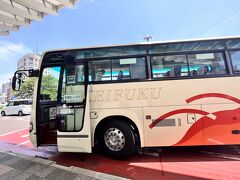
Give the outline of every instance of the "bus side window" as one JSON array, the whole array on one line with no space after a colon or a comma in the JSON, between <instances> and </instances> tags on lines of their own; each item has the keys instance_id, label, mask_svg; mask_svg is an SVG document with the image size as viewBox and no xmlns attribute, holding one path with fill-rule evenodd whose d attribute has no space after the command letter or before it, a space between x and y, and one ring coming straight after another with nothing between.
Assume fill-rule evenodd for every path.
<instances>
[{"instance_id":1,"label":"bus side window","mask_svg":"<svg viewBox=\"0 0 240 180\"><path fill-rule=\"evenodd\" d=\"M232 62L233 68L234 73L235 73L239 74L240 72L240 51L231 51L230 54Z\"/></svg>"},{"instance_id":2,"label":"bus side window","mask_svg":"<svg viewBox=\"0 0 240 180\"><path fill-rule=\"evenodd\" d=\"M89 64L89 80L90 82L99 81L106 81L111 80L111 75L110 60L100 60L96 61L90 61Z\"/></svg>"},{"instance_id":3,"label":"bus side window","mask_svg":"<svg viewBox=\"0 0 240 180\"><path fill-rule=\"evenodd\" d=\"M112 61L112 80L120 80L139 79L146 79L146 63L145 58L139 57L141 58L132 58L114 59Z\"/></svg>"},{"instance_id":4,"label":"bus side window","mask_svg":"<svg viewBox=\"0 0 240 180\"><path fill-rule=\"evenodd\" d=\"M152 76L153 78L170 77L175 77L186 76L188 75L187 60L185 55L170 55L166 56L155 56L151 58L152 72Z\"/></svg>"},{"instance_id":5,"label":"bus side window","mask_svg":"<svg viewBox=\"0 0 240 180\"><path fill-rule=\"evenodd\" d=\"M209 75L207 76L214 75L218 75L225 74L227 73L226 69L225 60L224 56L222 52L219 52L215 53L210 53L192 54L188 55L189 66L190 72L192 69L197 71L197 74L191 73L191 75L198 75L202 76Z\"/></svg>"},{"instance_id":6,"label":"bus side window","mask_svg":"<svg viewBox=\"0 0 240 180\"><path fill-rule=\"evenodd\" d=\"M146 65L145 58L136 58L136 63L134 64L130 64L130 69L131 79L146 79Z\"/></svg>"},{"instance_id":7,"label":"bus side window","mask_svg":"<svg viewBox=\"0 0 240 180\"><path fill-rule=\"evenodd\" d=\"M119 71L118 75L117 80L123 80L123 72L121 71Z\"/></svg>"},{"instance_id":8,"label":"bus side window","mask_svg":"<svg viewBox=\"0 0 240 180\"><path fill-rule=\"evenodd\" d=\"M190 73L191 76L196 76L197 74L197 70L192 70Z\"/></svg>"}]
</instances>

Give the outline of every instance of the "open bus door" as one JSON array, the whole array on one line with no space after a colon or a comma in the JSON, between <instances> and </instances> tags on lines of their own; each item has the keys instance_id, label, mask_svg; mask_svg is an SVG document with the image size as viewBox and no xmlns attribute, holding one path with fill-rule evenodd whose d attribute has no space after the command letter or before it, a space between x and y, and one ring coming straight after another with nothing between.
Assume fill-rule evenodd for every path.
<instances>
[{"instance_id":1,"label":"open bus door","mask_svg":"<svg viewBox=\"0 0 240 180\"><path fill-rule=\"evenodd\" d=\"M86 70L85 63L75 63L73 64L65 65L62 67L47 67L43 70L40 87L39 92L40 90L37 106L36 136L37 146L46 145L57 145L59 151L78 152L91 152L91 133L90 129L89 106ZM46 72L49 71L50 75ZM33 143L34 139L32 139Z\"/></svg>"},{"instance_id":2,"label":"open bus door","mask_svg":"<svg viewBox=\"0 0 240 180\"><path fill-rule=\"evenodd\" d=\"M92 152L91 140L90 121L89 113L90 115L89 104L89 99L88 94L89 96L86 79L87 79L86 63L78 63L74 64L66 65L63 70L61 87L59 94L61 98L57 108L57 125L58 129L57 134L57 143L59 151L66 152Z\"/></svg>"}]
</instances>

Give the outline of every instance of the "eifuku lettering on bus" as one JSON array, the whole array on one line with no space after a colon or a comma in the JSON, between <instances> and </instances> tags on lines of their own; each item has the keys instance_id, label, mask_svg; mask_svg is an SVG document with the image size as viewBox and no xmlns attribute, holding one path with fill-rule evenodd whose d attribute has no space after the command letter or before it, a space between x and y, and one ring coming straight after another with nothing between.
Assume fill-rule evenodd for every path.
<instances>
[{"instance_id":1,"label":"eifuku lettering on bus","mask_svg":"<svg viewBox=\"0 0 240 180\"><path fill-rule=\"evenodd\" d=\"M105 102L120 101L127 101L140 100L159 99L160 97L161 91L161 87L156 87L152 88L139 88L121 89L116 89L100 90L92 91L90 94L90 102L100 102L107 101Z\"/></svg>"}]
</instances>

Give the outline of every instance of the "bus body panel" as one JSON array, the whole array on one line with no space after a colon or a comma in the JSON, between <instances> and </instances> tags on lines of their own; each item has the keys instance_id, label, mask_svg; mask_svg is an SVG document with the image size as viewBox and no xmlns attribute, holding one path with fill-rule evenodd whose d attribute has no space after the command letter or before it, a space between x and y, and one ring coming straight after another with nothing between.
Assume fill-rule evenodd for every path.
<instances>
[{"instance_id":1,"label":"bus body panel","mask_svg":"<svg viewBox=\"0 0 240 180\"><path fill-rule=\"evenodd\" d=\"M117 108L115 109L91 109L90 115L92 113L94 113L94 115L91 120L92 128L92 142L94 142L94 133L95 133L97 125L104 119L106 118L119 116L127 118L131 120L136 126L138 130L140 138L141 147L144 147L144 140L142 116L142 108L138 108L124 109ZM113 118L112 121L116 120L120 120L115 118ZM94 118L95 115L98 118ZM94 143L92 144L94 147Z\"/></svg>"},{"instance_id":2,"label":"bus body panel","mask_svg":"<svg viewBox=\"0 0 240 180\"><path fill-rule=\"evenodd\" d=\"M31 124L29 126L29 131L31 128L30 135L30 139L34 147L37 147L37 133L36 135L37 131L36 128L37 124L36 126L37 121L36 120L37 104L37 91L38 93L37 89L38 89L39 78L36 78L35 84L34 86L33 101L32 106L31 121L30 119Z\"/></svg>"},{"instance_id":3,"label":"bus body panel","mask_svg":"<svg viewBox=\"0 0 240 180\"><path fill-rule=\"evenodd\" d=\"M209 132L207 125L209 120L214 122L216 118L214 114L220 111L231 111L239 107L239 104L224 97L231 96L236 98L240 98L238 93L240 89L236 82L240 79L239 77L227 77L223 78L212 78L184 80L159 81L130 83L121 83L121 86L115 84L93 85L90 98L91 106L91 111L96 111L99 116L96 120L93 120L93 130L101 120L108 116L121 115L127 117L137 124L140 134L142 146L148 147L153 146L178 146L205 145L216 144L220 143L225 144L239 143L238 139L238 135L232 134L232 130L236 129L240 129L238 122L229 124L228 132L222 133L218 130L218 126L222 126L221 122L216 121L212 127L210 132L215 132L215 136L222 136L223 140L215 140L214 135L210 141L208 136ZM233 118L238 119L240 114L235 113L223 117L226 117L225 121L232 121ZM151 124L163 115L168 115L152 127ZM202 94L204 96L191 102L188 99ZM144 127L144 141L142 137L141 121ZM232 84L236 84L235 89L229 88ZM230 137L233 139L224 138L225 137ZM217 97L219 95L223 97ZM212 143L216 141L217 143Z\"/></svg>"},{"instance_id":4,"label":"bus body panel","mask_svg":"<svg viewBox=\"0 0 240 180\"><path fill-rule=\"evenodd\" d=\"M148 126L158 119L158 116L159 118L161 114L165 114L169 112L174 112L174 110L179 109L199 109L202 107L199 105L193 105L185 106L181 105L177 106L171 105L170 106L148 107L144 108L144 124L145 142L145 146L171 146L177 142L182 138L184 137L184 133L188 131L191 127L197 120L203 116L189 112L190 113L181 113L174 115L168 117L157 124L152 129ZM192 139L192 141L185 145L199 145L203 144L203 133L197 133ZM151 119L147 119L146 116L151 116ZM202 125L201 123L199 128L203 129Z\"/></svg>"},{"instance_id":5,"label":"bus body panel","mask_svg":"<svg viewBox=\"0 0 240 180\"><path fill-rule=\"evenodd\" d=\"M160 100L162 102L161 106L152 108L148 107L144 108L144 115L151 115L154 120L150 121L144 120L145 124L144 123L145 145L148 146L178 146L201 145L233 144L237 144L240 142L239 135L231 133L232 131L240 129L239 97L240 87L237 83L240 79L239 77L233 77L229 78L224 78L195 79L189 80L165 81L159 82L162 86L162 92ZM235 84L235 88L227 88L233 86L231 85Z\"/></svg>"},{"instance_id":6,"label":"bus body panel","mask_svg":"<svg viewBox=\"0 0 240 180\"><path fill-rule=\"evenodd\" d=\"M204 111L213 112L213 118L215 115L215 119L213 122L213 120L209 118L205 118L203 122L203 126L204 126L203 130L204 136L204 145L214 145L235 144L239 144L240 140L240 138L238 134L233 134L234 129L235 130L239 130L240 128L240 111L239 104L234 103L236 104L205 104L201 106Z\"/></svg>"}]
</instances>

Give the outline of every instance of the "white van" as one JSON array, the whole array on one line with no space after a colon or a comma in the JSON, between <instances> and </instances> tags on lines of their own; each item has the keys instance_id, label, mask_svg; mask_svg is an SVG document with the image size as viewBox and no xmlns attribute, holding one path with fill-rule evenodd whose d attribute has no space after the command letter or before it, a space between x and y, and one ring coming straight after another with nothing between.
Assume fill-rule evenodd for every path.
<instances>
[{"instance_id":1,"label":"white van","mask_svg":"<svg viewBox=\"0 0 240 180\"><path fill-rule=\"evenodd\" d=\"M32 100L30 99L19 99L17 100L13 100L9 101L9 102L6 106L1 109L1 114L2 116L9 115L17 115L21 116L25 114L31 114Z\"/></svg>"}]
</instances>

